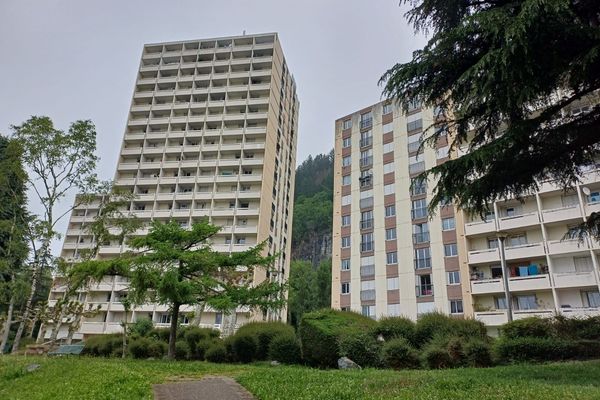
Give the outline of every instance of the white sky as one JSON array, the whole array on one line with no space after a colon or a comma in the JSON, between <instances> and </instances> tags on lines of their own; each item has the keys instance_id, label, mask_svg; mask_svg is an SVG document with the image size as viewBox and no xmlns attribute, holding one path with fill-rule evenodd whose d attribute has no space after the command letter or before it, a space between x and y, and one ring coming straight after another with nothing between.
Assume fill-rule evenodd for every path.
<instances>
[{"instance_id":1,"label":"white sky","mask_svg":"<svg viewBox=\"0 0 600 400\"><path fill-rule=\"evenodd\" d=\"M58 128L67 129L69 123L78 119L90 119L96 124L98 135L99 174L102 179L113 178L143 44L155 42L199 39L213 37L268 32L279 32L287 63L296 80L300 105L297 161L302 162L308 155L327 152L333 147L334 120L380 100L382 88L377 85L379 77L395 63L410 61L412 51L425 45L424 37L416 37L404 18L405 7L398 7L399 0L191 0L115 0L90 1L76 0L0 0L0 133L9 134L11 124L20 124L32 115L48 115ZM66 219L58 228L64 233ZM53 248L58 255L60 242ZM67 198L64 207L73 200Z\"/></svg>"}]
</instances>

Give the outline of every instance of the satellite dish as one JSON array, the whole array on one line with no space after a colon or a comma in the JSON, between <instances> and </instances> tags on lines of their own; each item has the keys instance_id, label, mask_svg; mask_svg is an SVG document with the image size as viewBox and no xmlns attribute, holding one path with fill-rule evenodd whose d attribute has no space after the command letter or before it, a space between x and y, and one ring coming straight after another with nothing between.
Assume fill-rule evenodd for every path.
<instances>
[{"instance_id":1,"label":"satellite dish","mask_svg":"<svg viewBox=\"0 0 600 400\"><path fill-rule=\"evenodd\" d=\"M589 196L591 193L590 189L587 187L582 187L582 190L585 195Z\"/></svg>"}]
</instances>

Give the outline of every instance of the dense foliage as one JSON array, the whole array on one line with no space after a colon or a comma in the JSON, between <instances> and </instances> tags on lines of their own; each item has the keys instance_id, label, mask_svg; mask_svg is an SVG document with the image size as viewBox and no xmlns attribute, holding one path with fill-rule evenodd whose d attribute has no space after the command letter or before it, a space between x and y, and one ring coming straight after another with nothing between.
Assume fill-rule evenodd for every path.
<instances>
[{"instance_id":1,"label":"dense foliage","mask_svg":"<svg viewBox=\"0 0 600 400\"><path fill-rule=\"evenodd\" d=\"M432 212L442 200L451 199L461 208L483 213L493 200L528 193L537 188L537 182L554 179L564 186L570 186L578 180L583 165L595 164L600 140L600 108L597 91L600 87L600 2L593 0L485 0L481 1L403 0L413 7L406 15L417 31L429 32L429 41L424 48L415 52L411 61L395 65L382 76L385 96L404 102L405 110L410 102L419 101L427 106L436 107L442 117L425 134L430 145L449 130L451 134L451 148L468 147L469 153L426 171L425 175L438 179L429 207ZM589 105L583 112L571 111Z\"/></svg>"},{"instance_id":2,"label":"dense foliage","mask_svg":"<svg viewBox=\"0 0 600 400\"><path fill-rule=\"evenodd\" d=\"M331 303L331 259L320 262L315 269L309 261L292 261L290 271L288 293L288 316L290 323L294 326L298 326L303 314L312 311L324 308L329 307Z\"/></svg>"}]
</instances>

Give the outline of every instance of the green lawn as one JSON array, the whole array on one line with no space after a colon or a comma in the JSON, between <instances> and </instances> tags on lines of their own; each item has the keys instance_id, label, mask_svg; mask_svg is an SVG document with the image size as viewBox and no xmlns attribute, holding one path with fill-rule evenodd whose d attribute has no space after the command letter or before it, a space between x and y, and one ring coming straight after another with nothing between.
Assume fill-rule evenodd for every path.
<instances>
[{"instance_id":1,"label":"green lawn","mask_svg":"<svg viewBox=\"0 0 600 400\"><path fill-rule=\"evenodd\" d=\"M600 361L501 367L485 369L460 369L437 371L405 371L397 372L385 370L342 371L334 370L323 371L300 367L272 367L268 365L223 365L200 362L187 362L147 361L93 358L51 358L0 356L0 399L151 399L151 384L180 379L198 378L208 374L231 375L257 397L264 400L329 399L333 400L356 399L560 399L600 399ZM30 373L24 372L24 366L31 363L40 363L42 368Z\"/></svg>"}]
</instances>

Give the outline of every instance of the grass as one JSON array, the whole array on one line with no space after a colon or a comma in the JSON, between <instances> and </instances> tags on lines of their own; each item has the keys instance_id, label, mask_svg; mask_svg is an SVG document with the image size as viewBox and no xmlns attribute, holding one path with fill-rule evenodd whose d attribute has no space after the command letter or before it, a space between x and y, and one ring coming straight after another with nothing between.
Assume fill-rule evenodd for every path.
<instances>
[{"instance_id":1,"label":"grass","mask_svg":"<svg viewBox=\"0 0 600 400\"><path fill-rule=\"evenodd\" d=\"M93 358L57 358L1 356L0 361L0 399L147 399L151 399L151 385L171 380L197 378L207 375L227 375L233 377L261 400L293 400L420 399L564 399L600 399L600 361L557 363L541 365L517 365L484 369L460 369L436 371L395 371L367 369L361 371L317 370L303 367L271 366L267 364L246 365L216 364L201 362L171 362L160 360L149 361ZM33 372L25 372L25 366L32 363L41 364L41 368Z\"/></svg>"}]
</instances>

